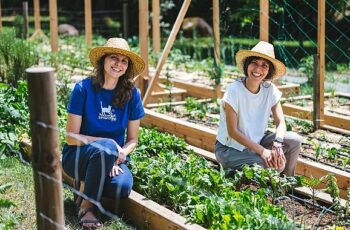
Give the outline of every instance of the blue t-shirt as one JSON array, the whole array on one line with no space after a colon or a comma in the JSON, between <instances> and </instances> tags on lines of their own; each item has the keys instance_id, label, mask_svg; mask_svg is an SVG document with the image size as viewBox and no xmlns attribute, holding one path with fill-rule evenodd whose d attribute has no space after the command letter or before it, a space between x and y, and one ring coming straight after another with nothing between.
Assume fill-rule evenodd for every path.
<instances>
[{"instance_id":1,"label":"blue t-shirt","mask_svg":"<svg viewBox=\"0 0 350 230\"><path fill-rule=\"evenodd\" d=\"M95 91L92 86L92 79L90 77L77 83L74 88L67 109L68 112L76 115L82 116L82 122L80 130L80 134L98 137L110 138L114 140L122 147L125 141L125 133L129 120L138 120L145 116L145 114L139 91L134 87L132 90L132 98L121 108L112 105L113 94L113 90L102 89Z\"/></svg>"}]
</instances>

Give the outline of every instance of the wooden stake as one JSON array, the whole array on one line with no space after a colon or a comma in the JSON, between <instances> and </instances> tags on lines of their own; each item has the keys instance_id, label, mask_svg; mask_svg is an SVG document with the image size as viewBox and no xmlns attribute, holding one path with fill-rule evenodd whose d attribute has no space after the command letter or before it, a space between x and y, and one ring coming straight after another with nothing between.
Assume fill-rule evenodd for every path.
<instances>
[{"instance_id":1,"label":"wooden stake","mask_svg":"<svg viewBox=\"0 0 350 230\"><path fill-rule=\"evenodd\" d=\"M50 24L50 33L51 47L51 51L53 52L57 52L58 50L58 27L57 8L57 0L49 0L49 6Z\"/></svg>"},{"instance_id":2,"label":"wooden stake","mask_svg":"<svg viewBox=\"0 0 350 230\"><path fill-rule=\"evenodd\" d=\"M128 5L128 1L126 0L124 1L123 2L123 37L127 40L129 36L129 20Z\"/></svg>"},{"instance_id":3,"label":"wooden stake","mask_svg":"<svg viewBox=\"0 0 350 230\"><path fill-rule=\"evenodd\" d=\"M219 0L213 0L213 22L214 40L214 51L215 61L217 65L220 65L220 28L219 9Z\"/></svg>"},{"instance_id":4,"label":"wooden stake","mask_svg":"<svg viewBox=\"0 0 350 230\"><path fill-rule=\"evenodd\" d=\"M39 0L34 0L33 5L34 3L34 21L35 31L41 30L40 15L40 4Z\"/></svg>"},{"instance_id":5,"label":"wooden stake","mask_svg":"<svg viewBox=\"0 0 350 230\"><path fill-rule=\"evenodd\" d=\"M171 48L182 23L186 13L190 4L191 0L185 0L182 6L171 32L164 49L161 57L157 64L155 76L152 78L143 100L143 104L146 105L151 95L153 89L158 82L159 77L163 66L169 54Z\"/></svg>"},{"instance_id":6,"label":"wooden stake","mask_svg":"<svg viewBox=\"0 0 350 230\"><path fill-rule=\"evenodd\" d=\"M159 0L152 0L152 32L153 50L155 53L159 53L160 51L160 15Z\"/></svg>"},{"instance_id":7,"label":"wooden stake","mask_svg":"<svg viewBox=\"0 0 350 230\"><path fill-rule=\"evenodd\" d=\"M260 0L260 40L263 41L269 42L269 0Z\"/></svg>"},{"instance_id":8,"label":"wooden stake","mask_svg":"<svg viewBox=\"0 0 350 230\"><path fill-rule=\"evenodd\" d=\"M28 82L28 95L30 115L30 125L32 138L33 172L35 187L37 218L37 225L38 229L64 229L64 219L62 185L62 172L60 160L58 131L56 130L57 126L56 92L55 85L54 69L49 67L34 67L26 70Z\"/></svg>"},{"instance_id":9,"label":"wooden stake","mask_svg":"<svg viewBox=\"0 0 350 230\"><path fill-rule=\"evenodd\" d=\"M33 40L37 37L40 36L44 36L46 39L46 37L42 30L41 31L40 14L40 5L39 0L34 0L33 5L34 3L34 22L35 30L33 34L32 35L29 40Z\"/></svg>"},{"instance_id":10,"label":"wooden stake","mask_svg":"<svg viewBox=\"0 0 350 230\"><path fill-rule=\"evenodd\" d=\"M92 42L92 27L91 4L91 0L85 0L85 5L84 3L85 9L85 34L86 42L87 46L91 46Z\"/></svg>"},{"instance_id":11,"label":"wooden stake","mask_svg":"<svg viewBox=\"0 0 350 230\"><path fill-rule=\"evenodd\" d=\"M26 39L29 37L29 32L28 34L29 29L29 25L28 8L28 3L29 2L26 1L22 2L22 8L23 20L24 18L23 23L23 38Z\"/></svg>"},{"instance_id":12,"label":"wooden stake","mask_svg":"<svg viewBox=\"0 0 350 230\"><path fill-rule=\"evenodd\" d=\"M145 83L146 83L144 79L145 77L147 78L149 73L148 72L148 43L149 39L148 24L148 15L149 11L148 6L148 0L139 0L139 43L141 55L145 63L146 68L145 69L141 74L138 80L137 85L141 92L141 95L144 95L146 87L145 88Z\"/></svg>"},{"instance_id":13,"label":"wooden stake","mask_svg":"<svg viewBox=\"0 0 350 230\"><path fill-rule=\"evenodd\" d=\"M213 0L213 21L214 41L214 52L215 62L217 67L220 68L220 28L219 9L219 0ZM216 94L216 98L221 98L221 81L219 86L218 84L215 89Z\"/></svg>"},{"instance_id":14,"label":"wooden stake","mask_svg":"<svg viewBox=\"0 0 350 230\"><path fill-rule=\"evenodd\" d=\"M325 0L318 0L318 32L317 37L318 39L317 54L314 58L314 116L314 128L317 129L321 128L324 124L324 86L325 64Z\"/></svg>"}]
</instances>

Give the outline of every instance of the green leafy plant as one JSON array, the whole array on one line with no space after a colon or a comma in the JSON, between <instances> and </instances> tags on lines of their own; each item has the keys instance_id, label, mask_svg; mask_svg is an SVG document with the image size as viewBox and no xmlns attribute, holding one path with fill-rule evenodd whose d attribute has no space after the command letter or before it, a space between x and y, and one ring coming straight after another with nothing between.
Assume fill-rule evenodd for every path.
<instances>
[{"instance_id":1,"label":"green leafy plant","mask_svg":"<svg viewBox=\"0 0 350 230\"><path fill-rule=\"evenodd\" d=\"M302 184L306 185L311 190L312 196L312 201L313 207L315 210L316 206L316 195L318 192L317 186L318 187L323 181L324 183L325 177L315 178L317 177L310 176L309 178L305 177L302 177Z\"/></svg>"},{"instance_id":2,"label":"green leafy plant","mask_svg":"<svg viewBox=\"0 0 350 230\"><path fill-rule=\"evenodd\" d=\"M338 186L336 177L332 174L328 174L325 179L327 180L327 188L326 186L327 191L327 193L328 191L332 198L333 205L332 205L337 214L337 218L342 218L343 214L341 211L342 209L340 202L340 191Z\"/></svg>"},{"instance_id":3,"label":"green leafy plant","mask_svg":"<svg viewBox=\"0 0 350 230\"><path fill-rule=\"evenodd\" d=\"M7 83L11 85L16 87L20 80L25 80L26 74L25 70L33 65L38 64L38 54L32 44L28 41L16 38L14 30L4 31L0 33L0 78L1 82Z\"/></svg>"},{"instance_id":4,"label":"green leafy plant","mask_svg":"<svg viewBox=\"0 0 350 230\"><path fill-rule=\"evenodd\" d=\"M225 171L221 167L219 171L214 164L195 154L187 149L183 141L171 135L155 131L157 130L141 129L139 137L139 145L132 157L131 166L134 173L135 185L135 189L143 194L159 203L167 206L171 206L173 210L187 217L189 221L197 223L207 228L214 229L229 229L233 227L244 229L253 229L258 226L262 228L272 228L295 229L294 223L288 220L282 208L278 206L272 205L266 197L269 193L264 187L254 192L248 188L244 190L238 191L234 189L234 180L226 175ZM247 172L247 177L252 174Z\"/></svg>"},{"instance_id":5,"label":"green leafy plant","mask_svg":"<svg viewBox=\"0 0 350 230\"><path fill-rule=\"evenodd\" d=\"M185 108L189 116L195 119L202 119L206 116L207 110L207 105L208 104L199 102L196 98L191 97L187 97L185 100Z\"/></svg>"}]
</instances>

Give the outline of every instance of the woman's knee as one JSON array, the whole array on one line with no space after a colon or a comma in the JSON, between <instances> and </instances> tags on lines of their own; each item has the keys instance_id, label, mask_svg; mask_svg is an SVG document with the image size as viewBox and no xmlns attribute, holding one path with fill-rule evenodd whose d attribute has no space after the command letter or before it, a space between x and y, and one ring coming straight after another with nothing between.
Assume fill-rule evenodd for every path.
<instances>
[{"instance_id":1,"label":"woman's knee","mask_svg":"<svg viewBox=\"0 0 350 230\"><path fill-rule=\"evenodd\" d=\"M117 176L118 177L113 178L111 182L108 186L108 191L106 191L106 195L111 197L112 198L126 198L130 195L132 188L133 184L133 180L132 176L125 176L121 177Z\"/></svg>"},{"instance_id":2,"label":"woman's knee","mask_svg":"<svg viewBox=\"0 0 350 230\"><path fill-rule=\"evenodd\" d=\"M114 140L110 139L103 139L95 141L90 144L91 145L95 148L102 152L103 152L107 153L105 154L116 155L117 150L116 143Z\"/></svg>"},{"instance_id":3,"label":"woman's knee","mask_svg":"<svg viewBox=\"0 0 350 230\"><path fill-rule=\"evenodd\" d=\"M300 147L303 139L300 135L294 132L287 132L284 138L284 141L286 145L287 145L291 148Z\"/></svg>"}]
</instances>

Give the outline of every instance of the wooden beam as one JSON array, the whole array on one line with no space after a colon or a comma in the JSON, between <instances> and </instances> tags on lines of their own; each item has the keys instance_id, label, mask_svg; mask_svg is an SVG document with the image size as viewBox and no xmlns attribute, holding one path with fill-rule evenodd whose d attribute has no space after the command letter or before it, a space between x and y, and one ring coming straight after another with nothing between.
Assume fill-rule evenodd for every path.
<instances>
[{"instance_id":1,"label":"wooden beam","mask_svg":"<svg viewBox=\"0 0 350 230\"><path fill-rule=\"evenodd\" d=\"M84 9L85 7L85 37L87 46L91 46L92 44L92 17L91 10L92 12L91 5L91 0L85 0Z\"/></svg>"},{"instance_id":2,"label":"wooden beam","mask_svg":"<svg viewBox=\"0 0 350 230\"><path fill-rule=\"evenodd\" d=\"M148 0L139 0L139 43L141 56L143 59L145 63L146 68L145 69L141 74L137 81L137 86L140 90L142 97L145 93L145 84L144 79L148 77L149 73L148 64L148 46L149 38L148 23L149 17Z\"/></svg>"},{"instance_id":3,"label":"wooden beam","mask_svg":"<svg viewBox=\"0 0 350 230\"><path fill-rule=\"evenodd\" d=\"M176 79L171 79L171 81L174 85L176 87L184 89L187 91L187 95L189 96L201 98L214 98L218 95L217 94L216 90L212 87L203 84L199 84L185 81ZM291 93L292 92L298 92L300 84L288 83L284 84L286 85L277 85L277 88L282 92L284 97ZM219 98L223 96L224 92L223 90L220 90ZM164 82L163 78L161 82Z\"/></svg>"},{"instance_id":4,"label":"wooden beam","mask_svg":"<svg viewBox=\"0 0 350 230\"><path fill-rule=\"evenodd\" d=\"M326 111L324 114L324 123L322 126L323 129L323 126L329 127L332 126L335 128L337 128L349 131L350 129L350 117L342 115L336 114ZM312 111L311 109L300 107L302 106L295 105L288 103L283 103L282 106L283 110L286 115L288 115L299 118L309 120L311 121L313 118Z\"/></svg>"},{"instance_id":5,"label":"wooden beam","mask_svg":"<svg viewBox=\"0 0 350 230\"><path fill-rule=\"evenodd\" d=\"M314 85L314 91L316 94L314 100L314 108L318 110L315 111L315 122L317 126L314 128L321 128L324 123L324 88L325 66L325 16L326 18L325 9L325 0L318 0L318 26L317 37L318 41L316 62L314 66L316 69L315 73L317 73L315 77L317 85Z\"/></svg>"},{"instance_id":6,"label":"wooden beam","mask_svg":"<svg viewBox=\"0 0 350 230\"><path fill-rule=\"evenodd\" d=\"M146 105L152 93L153 89L158 81L162 68L168 56L177 34L179 30L186 13L190 4L191 0L185 0L182 6L174 25L171 32L164 49L160 59L158 62L155 75L151 80L148 88L143 99L143 104Z\"/></svg>"},{"instance_id":7,"label":"wooden beam","mask_svg":"<svg viewBox=\"0 0 350 230\"><path fill-rule=\"evenodd\" d=\"M161 46L160 37L160 4L159 0L152 0L152 36L153 46L153 50L155 53L159 53L160 51L160 44Z\"/></svg>"},{"instance_id":8,"label":"wooden beam","mask_svg":"<svg viewBox=\"0 0 350 230\"><path fill-rule=\"evenodd\" d=\"M260 21L260 40L263 41L269 42L269 0L260 0Z\"/></svg>"},{"instance_id":9,"label":"wooden beam","mask_svg":"<svg viewBox=\"0 0 350 230\"><path fill-rule=\"evenodd\" d=\"M58 26L57 7L57 0L49 0L49 6L50 24L50 33L51 47L51 51L53 52L57 52L58 50Z\"/></svg>"},{"instance_id":10,"label":"wooden beam","mask_svg":"<svg viewBox=\"0 0 350 230\"><path fill-rule=\"evenodd\" d=\"M282 107L284 114L298 118L302 119L311 120L312 120L312 113L311 109L304 108L299 106L288 103L284 103L283 102Z\"/></svg>"},{"instance_id":11,"label":"wooden beam","mask_svg":"<svg viewBox=\"0 0 350 230\"><path fill-rule=\"evenodd\" d=\"M132 191L128 199L123 200L121 204L123 208L122 213L123 217L130 221L133 225L139 229L154 229L156 230L171 229L205 230L206 229L196 224L191 224L183 217L166 208L134 191Z\"/></svg>"}]
</instances>

